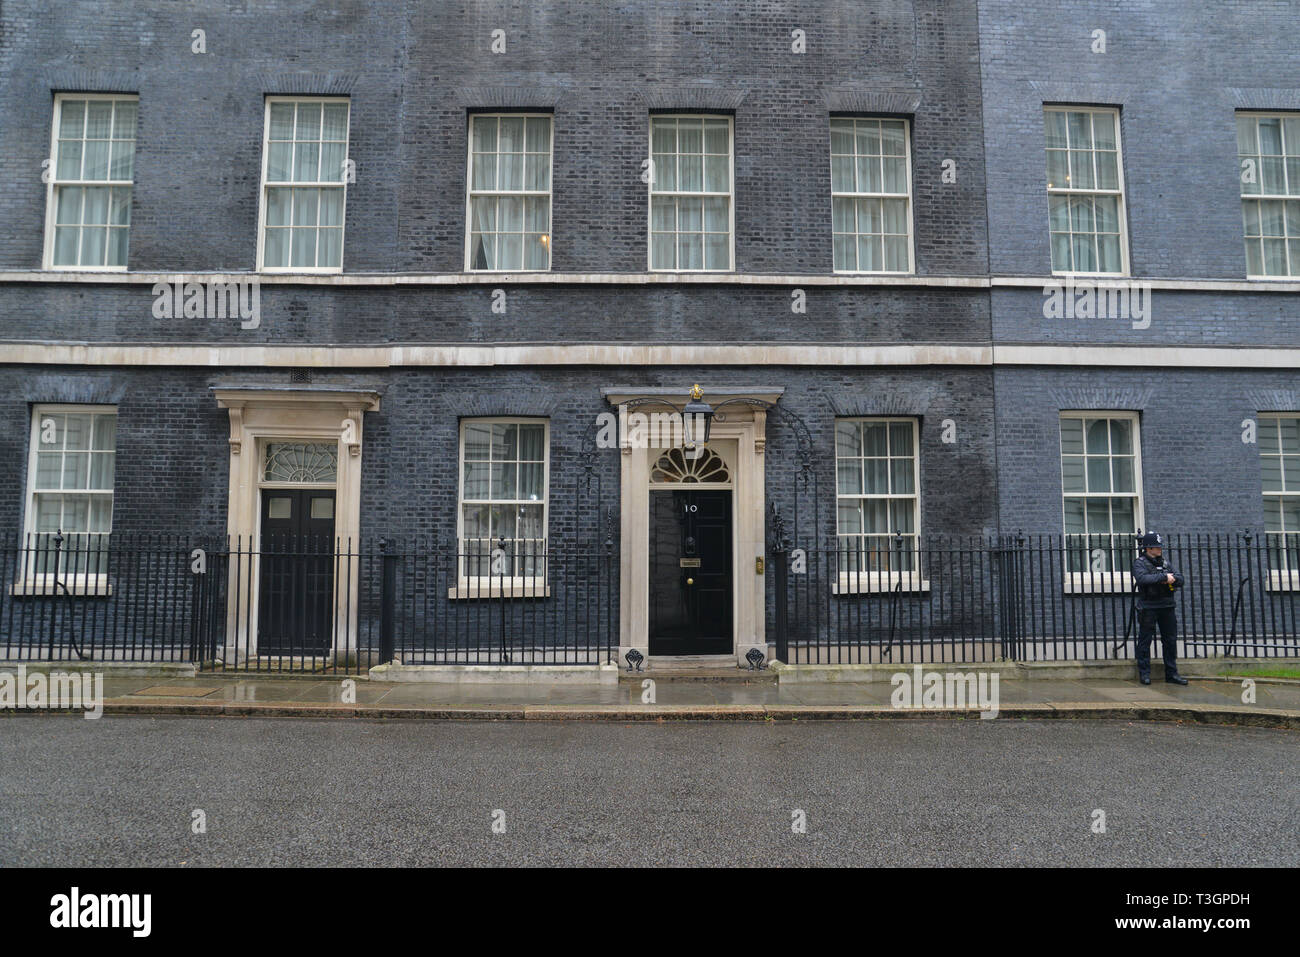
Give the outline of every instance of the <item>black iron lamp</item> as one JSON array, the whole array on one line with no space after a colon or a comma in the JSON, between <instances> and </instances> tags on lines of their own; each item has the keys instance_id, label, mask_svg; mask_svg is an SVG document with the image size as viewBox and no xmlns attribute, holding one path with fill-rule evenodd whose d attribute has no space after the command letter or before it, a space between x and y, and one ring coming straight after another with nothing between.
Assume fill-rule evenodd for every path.
<instances>
[{"instance_id":1,"label":"black iron lamp","mask_svg":"<svg viewBox=\"0 0 1300 957\"><path fill-rule=\"evenodd\" d=\"M683 445L688 449L707 446L714 414L714 408L703 400L703 394L700 386L695 383L690 394L690 400L685 406L682 413Z\"/></svg>"}]
</instances>

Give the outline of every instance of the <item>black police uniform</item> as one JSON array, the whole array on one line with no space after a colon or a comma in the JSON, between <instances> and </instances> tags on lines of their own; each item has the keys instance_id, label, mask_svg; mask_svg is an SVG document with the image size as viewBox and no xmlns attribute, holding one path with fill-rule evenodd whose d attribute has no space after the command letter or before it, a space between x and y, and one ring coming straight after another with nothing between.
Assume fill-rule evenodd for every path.
<instances>
[{"instance_id":1,"label":"black police uniform","mask_svg":"<svg viewBox=\"0 0 1300 957\"><path fill-rule=\"evenodd\" d=\"M1145 684L1150 678L1150 647L1158 625L1160 632L1166 679L1178 675L1176 657L1177 624L1175 610L1175 589L1183 587L1183 578L1164 556L1150 557L1143 552L1133 562L1132 573L1137 589L1137 603L1139 627L1136 652L1139 675ZM1171 574L1175 577L1174 585L1170 585L1166 577Z\"/></svg>"}]
</instances>

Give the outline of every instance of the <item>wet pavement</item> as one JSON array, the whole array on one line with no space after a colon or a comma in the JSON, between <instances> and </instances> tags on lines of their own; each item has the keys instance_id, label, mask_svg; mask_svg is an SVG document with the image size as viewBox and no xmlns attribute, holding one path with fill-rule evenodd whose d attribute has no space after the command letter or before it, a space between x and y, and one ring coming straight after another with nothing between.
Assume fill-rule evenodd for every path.
<instances>
[{"instance_id":1,"label":"wet pavement","mask_svg":"<svg viewBox=\"0 0 1300 957\"><path fill-rule=\"evenodd\" d=\"M107 704L248 705L346 705L361 712L371 709L480 709L534 707L567 707L686 706L698 708L760 707L891 707L892 685L888 682L803 682L793 683L656 679L651 689L642 685L649 675L617 684L527 683L380 682L348 677L233 677L204 675L194 679L147 677L105 677L104 694ZM1097 679L999 680L999 706L1078 704L1109 705L1195 705L1300 710L1300 681L1255 680L1253 703L1244 702L1241 680L1193 679L1186 688L1156 680L1148 687L1133 681Z\"/></svg>"}]
</instances>

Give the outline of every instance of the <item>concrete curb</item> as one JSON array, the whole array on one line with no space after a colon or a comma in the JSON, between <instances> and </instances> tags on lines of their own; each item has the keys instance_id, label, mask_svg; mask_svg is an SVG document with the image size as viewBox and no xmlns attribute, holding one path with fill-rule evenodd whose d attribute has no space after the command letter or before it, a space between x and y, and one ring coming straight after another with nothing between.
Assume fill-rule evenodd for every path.
<instances>
[{"instance_id":1,"label":"concrete curb","mask_svg":"<svg viewBox=\"0 0 1300 957\"><path fill-rule=\"evenodd\" d=\"M321 703L149 702L108 699L102 706L105 715L237 717L354 718L377 720L469 720L650 721L745 721L946 719L982 721L978 709L899 709L877 705L562 705L392 707ZM1235 725L1300 731L1300 710L1171 703L1060 702L1056 703L1026 703L1002 707L994 720L1023 719L1094 719L1191 722L1213 725ZM82 714L78 711L43 709L4 709L0 715L37 714Z\"/></svg>"},{"instance_id":2,"label":"concrete curb","mask_svg":"<svg viewBox=\"0 0 1300 957\"><path fill-rule=\"evenodd\" d=\"M107 678L138 678L153 677L173 679L192 679L200 677L197 666L192 663L107 661L93 659L33 660L0 660L0 671L15 672L21 665L28 674L49 674L53 672L75 673L80 672L100 673Z\"/></svg>"},{"instance_id":3,"label":"concrete curb","mask_svg":"<svg viewBox=\"0 0 1300 957\"><path fill-rule=\"evenodd\" d=\"M784 664L775 660L769 667L781 684L855 683L890 682L893 675L901 672L910 674L917 666L926 672L977 672L998 673L1001 681L1044 680L1083 681L1100 679L1109 680L1132 680L1136 678L1136 664L1133 660L1106 659L1099 660L948 662L930 662L839 664ZM1300 658L1250 659L1222 658L1190 659L1181 660L1179 671L1186 677L1201 680L1220 680L1239 681L1243 678L1252 678L1260 683L1273 682L1289 684L1300 683L1293 679L1258 677L1251 674L1249 668L1300 667ZM1152 661L1152 676L1157 682L1164 677L1163 662ZM1223 674L1224 668L1241 669L1239 673Z\"/></svg>"}]
</instances>

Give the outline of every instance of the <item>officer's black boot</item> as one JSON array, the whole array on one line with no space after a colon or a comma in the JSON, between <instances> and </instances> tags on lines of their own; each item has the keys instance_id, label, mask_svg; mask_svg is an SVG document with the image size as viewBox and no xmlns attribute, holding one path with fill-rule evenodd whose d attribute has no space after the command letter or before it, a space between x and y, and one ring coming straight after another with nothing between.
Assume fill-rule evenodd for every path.
<instances>
[{"instance_id":1,"label":"officer's black boot","mask_svg":"<svg viewBox=\"0 0 1300 957\"><path fill-rule=\"evenodd\" d=\"M1176 620L1173 608L1162 610L1159 614L1159 619L1164 666L1165 682L1174 684L1186 686L1189 681L1178 673L1176 657Z\"/></svg>"},{"instance_id":2,"label":"officer's black boot","mask_svg":"<svg viewBox=\"0 0 1300 957\"><path fill-rule=\"evenodd\" d=\"M1150 635L1140 633L1136 645L1136 660L1140 684L1150 685L1150 644L1152 639Z\"/></svg>"}]
</instances>

